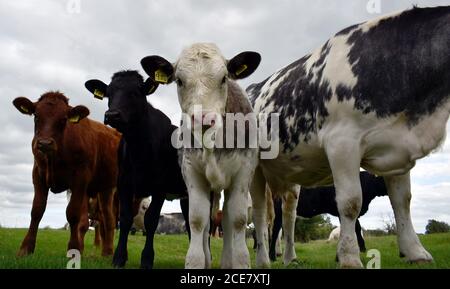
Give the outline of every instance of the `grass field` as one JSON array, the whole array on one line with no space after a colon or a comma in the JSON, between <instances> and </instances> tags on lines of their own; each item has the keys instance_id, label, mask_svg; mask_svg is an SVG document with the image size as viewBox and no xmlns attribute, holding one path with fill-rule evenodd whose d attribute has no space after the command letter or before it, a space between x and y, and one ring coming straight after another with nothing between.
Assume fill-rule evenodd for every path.
<instances>
[{"instance_id":1,"label":"grass field","mask_svg":"<svg viewBox=\"0 0 450 289\"><path fill-rule=\"evenodd\" d=\"M26 229L10 229L0 228L0 268L66 268L67 259L65 255L66 247L69 236L69 231L47 229L39 231L36 249L34 255L22 258L16 258L15 255L26 232ZM395 236L379 237L366 237L366 245L368 249L378 249L381 253L381 268L450 268L450 233L419 236L424 245L434 257L435 262L430 264L413 265L405 262L398 257L397 241ZM188 240L186 235L155 235L155 268L183 268L185 255L188 247ZM336 243L328 243L324 241L314 241L306 244L296 243L298 261L287 268L336 268L335 257ZM86 249L81 261L81 268L85 269L92 268L111 268L111 257L100 257L100 250L93 246L93 232L89 231L86 236L85 245ZM129 260L126 268L139 268L140 254L146 238L139 234L129 237ZM213 268L219 268L222 240L211 238L211 244L213 259ZM254 267L254 253L251 247L253 240L248 239L248 244L252 260L252 267ZM280 260L272 264L272 268L285 268ZM361 254L364 265L370 259Z\"/></svg>"}]
</instances>

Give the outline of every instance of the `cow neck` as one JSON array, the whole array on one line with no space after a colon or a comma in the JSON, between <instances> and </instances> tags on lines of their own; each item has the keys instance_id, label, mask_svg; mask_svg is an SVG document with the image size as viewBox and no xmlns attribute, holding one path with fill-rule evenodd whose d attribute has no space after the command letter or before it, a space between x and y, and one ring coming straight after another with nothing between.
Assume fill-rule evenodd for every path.
<instances>
[{"instance_id":1,"label":"cow neck","mask_svg":"<svg viewBox=\"0 0 450 289\"><path fill-rule=\"evenodd\" d=\"M147 144L150 140L150 134L147 132L151 131L150 116L147 108L145 111L131 127L132 128L124 132L123 133L123 137L125 141L129 144L138 146Z\"/></svg>"}]
</instances>

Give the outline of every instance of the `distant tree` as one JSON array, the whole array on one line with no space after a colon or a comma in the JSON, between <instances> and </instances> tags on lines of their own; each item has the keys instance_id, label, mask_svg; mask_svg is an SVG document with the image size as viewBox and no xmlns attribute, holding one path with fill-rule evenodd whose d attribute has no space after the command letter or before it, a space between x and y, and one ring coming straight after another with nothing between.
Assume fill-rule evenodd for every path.
<instances>
[{"instance_id":1,"label":"distant tree","mask_svg":"<svg viewBox=\"0 0 450 289\"><path fill-rule=\"evenodd\" d=\"M296 241L303 242L308 242L312 240L324 239L328 238L329 235L333 228L330 218L326 215L319 215L312 218L308 218L298 217L296 218L295 233L295 237Z\"/></svg>"},{"instance_id":2,"label":"distant tree","mask_svg":"<svg viewBox=\"0 0 450 289\"><path fill-rule=\"evenodd\" d=\"M428 220L428 224L426 226L426 230L425 234L442 233L446 232L450 232L450 225L444 222L436 221L438 220L430 219L432 220Z\"/></svg>"},{"instance_id":3,"label":"distant tree","mask_svg":"<svg viewBox=\"0 0 450 289\"><path fill-rule=\"evenodd\" d=\"M392 213L387 216L382 218L382 221L384 225L383 228L385 232L389 235L393 235L397 232L395 219Z\"/></svg>"}]
</instances>

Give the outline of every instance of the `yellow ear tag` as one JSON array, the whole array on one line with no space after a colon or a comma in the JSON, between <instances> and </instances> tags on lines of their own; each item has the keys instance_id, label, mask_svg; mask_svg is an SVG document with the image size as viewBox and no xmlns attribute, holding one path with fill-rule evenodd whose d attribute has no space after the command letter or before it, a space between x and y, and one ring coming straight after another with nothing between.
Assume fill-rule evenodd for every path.
<instances>
[{"instance_id":1,"label":"yellow ear tag","mask_svg":"<svg viewBox=\"0 0 450 289\"><path fill-rule=\"evenodd\" d=\"M104 93L101 91L97 89L95 89L94 92L94 97L102 100L104 96Z\"/></svg>"},{"instance_id":2,"label":"yellow ear tag","mask_svg":"<svg viewBox=\"0 0 450 289\"><path fill-rule=\"evenodd\" d=\"M75 115L71 117L68 119L69 122L74 123L78 123L80 121L80 117L79 115Z\"/></svg>"},{"instance_id":3,"label":"yellow ear tag","mask_svg":"<svg viewBox=\"0 0 450 289\"><path fill-rule=\"evenodd\" d=\"M29 113L29 111L26 107L22 106L20 106L20 108L23 112L28 113Z\"/></svg>"},{"instance_id":4,"label":"yellow ear tag","mask_svg":"<svg viewBox=\"0 0 450 289\"><path fill-rule=\"evenodd\" d=\"M168 76L161 70L159 69L155 71L155 81L162 83L167 83L168 81Z\"/></svg>"},{"instance_id":5,"label":"yellow ear tag","mask_svg":"<svg viewBox=\"0 0 450 289\"><path fill-rule=\"evenodd\" d=\"M244 64L242 65L241 66L235 73L237 77L239 75L244 71L249 67L247 65Z\"/></svg>"}]
</instances>

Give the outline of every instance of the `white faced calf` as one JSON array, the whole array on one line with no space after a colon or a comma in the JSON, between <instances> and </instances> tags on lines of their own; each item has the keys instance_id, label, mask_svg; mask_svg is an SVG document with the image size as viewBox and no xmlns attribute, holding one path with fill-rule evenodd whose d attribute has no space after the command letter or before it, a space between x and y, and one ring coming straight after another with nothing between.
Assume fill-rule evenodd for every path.
<instances>
[{"instance_id":1,"label":"white faced calf","mask_svg":"<svg viewBox=\"0 0 450 289\"><path fill-rule=\"evenodd\" d=\"M191 228L191 240L185 263L185 268L210 268L211 260L208 243L211 204L210 193L214 192L216 198L223 189L225 198L223 212L224 243L221 262L221 268L246 268L250 266L249 253L246 245L245 232L247 221L247 194L258 160L258 149L249 147L241 148L207 148L203 146L196 148L183 147L182 170L189 194L189 217ZM238 86L234 80L249 76L257 67L260 61L260 54L253 52L244 52L227 61L215 44L193 44L184 50L174 65L159 56L150 56L142 59L141 64L148 75L161 83L169 83L176 80L178 88L178 97L183 114L188 117L183 120L201 124L202 129L211 128L218 132L225 128L222 116L227 113L239 113L248 114L253 110L245 92ZM226 137L230 136L227 131Z\"/></svg>"}]
</instances>

